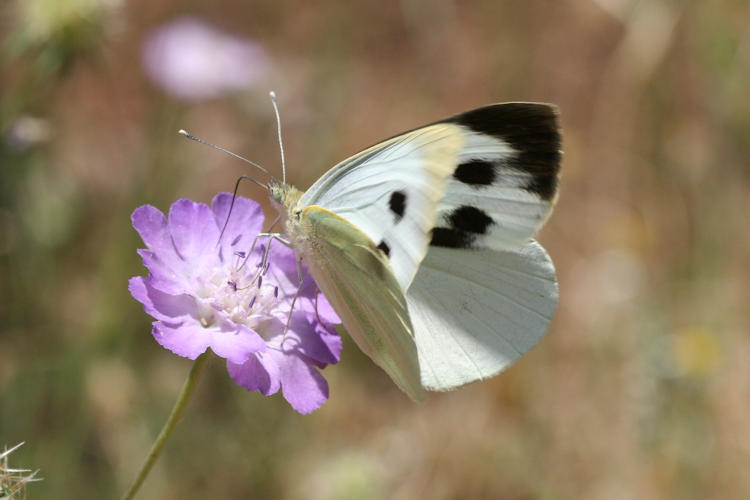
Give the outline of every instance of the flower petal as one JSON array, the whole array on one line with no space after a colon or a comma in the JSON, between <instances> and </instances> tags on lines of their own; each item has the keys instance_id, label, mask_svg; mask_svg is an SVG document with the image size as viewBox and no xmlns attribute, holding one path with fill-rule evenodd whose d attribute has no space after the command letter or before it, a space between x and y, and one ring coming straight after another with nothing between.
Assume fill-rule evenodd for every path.
<instances>
[{"instance_id":1,"label":"flower petal","mask_svg":"<svg viewBox=\"0 0 750 500\"><path fill-rule=\"evenodd\" d=\"M323 359L320 357L314 357L314 358L329 364L334 364L339 362L343 348L343 341L340 335L336 331L332 326L327 328L322 325L318 324L315 331L319 334L322 341L326 346L326 352L330 353L330 357Z\"/></svg>"},{"instance_id":2,"label":"flower petal","mask_svg":"<svg viewBox=\"0 0 750 500\"><path fill-rule=\"evenodd\" d=\"M148 249L140 249L136 252L142 257L143 264L149 271L148 281L151 286L166 293L174 294L193 293L193 288L188 281L185 272L181 269L177 269L160 258L160 256L153 251ZM180 265L184 267L184 262L180 261Z\"/></svg>"},{"instance_id":3,"label":"flower petal","mask_svg":"<svg viewBox=\"0 0 750 500\"><path fill-rule=\"evenodd\" d=\"M211 333L211 340L210 347L217 355L235 363L243 363L250 358L252 354L266 350L266 345L263 339L257 333L245 326L240 324L233 324L227 321L222 331L213 328L208 329ZM237 329L232 332L232 328Z\"/></svg>"},{"instance_id":4,"label":"flower petal","mask_svg":"<svg viewBox=\"0 0 750 500\"><path fill-rule=\"evenodd\" d=\"M284 349L292 349L317 361L327 364L334 364L339 361L341 350L341 340L339 336L328 332L325 327L316 320L313 313L308 313L300 311L295 311L292 316L284 344Z\"/></svg>"},{"instance_id":5,"label":"flower petal","mask_svg":"<svg viewBox=\"0 0 750 500\"><path fill-rule=\"evenodd\" d=\"M177 295L165 293L151 286L150 279L138 276L129 279L129 291L134 298L143 304L146 312L150 315L159 320L163 320L173 322L182 320L190 316L196 312L197 306L194 298L188 295L181 294Z\"/></svg>"},{"instance_id":6,"label":"flower petal","mask_svg":"<svg viewBox=\"0 0 750 500\"><path fill-rule=\"evenodd\" d=\"M230 376L237 384L249 391L257 391L266 396L276 393L280 388L280 380L278 374L278 368L276 363L271 363L267 367L261 360L264 354L252 355L246 362L239 364L227 361L227 369Z\"/></svg>"},{"instance_id":7,"label":"flower petal","mask_svg":"<svg viewBox=\"0 0 750 500\"><path fill-rule=\"evenodd\" d=\"M257 390L266 396L275 393L281 388L284 397L296 411L306 414L318 409L328 398L329 390L326 380L318 371L310 359L300 353L294 348L281 350L277 348L269 348L266 352L257 354L241 365L228 362L227 367L229 374L235 381L239 385L250 391Z\"/></svg>"},{"instance_id":8,"label":"flower petal","mask_svg":"<svg viewBox=\"0 0 750 500\"><path fill-rule=\"evenodd\" d=\"M160 257L161 260L168 265L182 267L183 261L176 252L169 230L167 219L162 212L155 207L150 205L144 205L136 209L131 216L131 220L134 227L141 237L144 243L150 250Z\"/></svg>"},{"instance_id":9,"label":"flower petal","mask_svg":"<svg viewBox=\"0 0 750 500\"><path fill-rule=\"evenodd\" d=\"M226 225L221 241L222 258L231 257L235 251L248 252L254 239L263 228L264 216L260 205L252 200L240 196L235 197L229 193L220 193L212 200L212 208L217 227L222 229ZM234 205L231 203L234 197Z\"/></svg>"},{"instance_id":10,"label":"flower petal","mask_svg":"<svg viewBox=\"0 0 750 500\"><path fill-rule=\"evenodd\" d=\"M324 322L330 325L341 324L341 320L332 307L325 296L322 292L318 292L317 301L317 309L316 309L318 318Z\"/></svg>"},{"instance_id":11,"label":"flower petal","mask_svg":"<svg viewBox=\"0 0 750 500\"><path fill-rule=\"evenodd\" d=\"M310 286L304 285L297 302L295 305L295 310L300 310L314 314L315 318L327 325L333 325L340 324L341 320L333 309L323 293L318 290L314 280L310 277Z\"/></svg>"},{"instance_id":12,"label":"flower petal","mask_svg":"<svg viewBox=\"0 0 750 500\"><path fill-rule=\"evenodd\" d=\"M215 354L236 363L243 363L253 354L266 349L265 343L255 332L241 325L234 325L227 323L226 328L236 327L236 331L225 330L215 327L204 327L199 321L191 318L182 321L173 323L164 321L155 322L153 334L158 343L178 355L194 359L210 347Z\"/></svg>"},{"instance_id":13,"label":"flower petal","mask_svg":"<svg viewBox=\"0 0 750 500\"><path fill-rule=\"evenodd\" d=\"M194 360L208 348L211 340L210 336L205 334L205 329L196 321L194 325L187 322L172 324L161 321L154 322L152 333L156 341L162 346L176 354Z\"/></svg>"},{"instance_id":14,"label":"flower petal","mask_svg":"<svg viewBox=\"0 0 750 500\"><path fill-rule=\"evenodd\" d=\"M186 263L177 253L169 230L167 218L156 207L146 205L137 208L131 216L132 223L146 245L148 249L139 251L145 265L152 274L152 286L169 293L185 293L189 291L189 284L186 278Z\"/></svg>"},{"instance_id":15,"label":"flower petal","mask_svg":"<svg viewBox=\"0 0 750 500\"><path fill-rule=\"evenodd\" d=\"M219 232L212 213L209 207L202 203L197 203L187 199L180 199L171 206L168 220L170 233L178 254L186 261L197 267L192 270L194 274L205 268L216 264L216 244L218 240Z\"/></svg>"},{"instance_id":16,"label":"flower petal","mask_svg":"<svg viewBox=\"0 0 750 500\"><path fill-rule=\"evenodd\" d=\"M307 414L317 409L329 398L329 388L327 382L317 369L305 360L303 356L292 353L275 351L274 356L279 364L282 394L294 409L303 414Z\"/></svg>"},{"instance_id":17,"label":"flower petal","mask_svg":"<svg viewBox=\"0 0 750 500\"><path fill-rule=\"evenodd\" d=\"M278 285L281 293L291 299L296 292L299 285L299 277L297 269L297 259L294 250L277 241L272 243L271 249L269 253L269 267L267 273ZM305 296L304 292L312 286L314 291L314 281L309 274L303 264L302 268L303 286L301 292L301 296Z\"/></svg>"}]
</instances>

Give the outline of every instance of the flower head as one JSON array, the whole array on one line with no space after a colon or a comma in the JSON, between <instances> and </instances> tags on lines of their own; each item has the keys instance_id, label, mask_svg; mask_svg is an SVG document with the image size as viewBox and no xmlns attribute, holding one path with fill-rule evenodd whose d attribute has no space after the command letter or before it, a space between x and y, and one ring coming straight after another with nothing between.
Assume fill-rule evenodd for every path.
<instances>
[{"instance_id":1,"label":"flower head","mask_svg":"<svg viewBox=\"0 0 750 500\"><path fill-rule=\"evenodd\" d=\"M17 498L25 498L26 486L29 483L43 480L35 476L39 471L32 471L28 469L24 469L10 468L8 464L8 458L11 453L25 444L22 442L9 449L0 450L0 498Z\"/></svg>"},{"instance_id":2,"label":"flower head","mask_svg":"<svg viewBox=\"0 0 750 500\"><path fill-rule=\"evenodd\" d=\"M300 413L308 413L318 408L328 397L328 384L318 370L339 361L342 341L331 325L341 322L303 266L300 287L295 253L280 242L257 236L262 229L263 217L259 204L237 196L223 236L221 231L227 219L232 201L232 194L222 193L213 198L212 207L184 199L174 202L167 218L157 208L147 205L135 209L131 221L148 248L139 251L150 276L130 278L129 291L156 320L153 324L153 337L164 347L181 356L195 359L207 349L226 359L229 375L242 387L269 395L281 390L286 400Z\"/></svg>"},{"instance_id":3,"label":"flower head","mask_svg":"<svg viewBox=\"0 0 750 500\"><path fill-rule=\"evenodd\" d=\"M241 38L223 33L196 18L190 17L182 17L158 28L148 37L143 46L142 58L146 74L166 92L180 99L194 101L212 98L225 93L249 88L257 84L269 72L270 62L265 50L253 40Z\"/></svg>"}]
</instances>

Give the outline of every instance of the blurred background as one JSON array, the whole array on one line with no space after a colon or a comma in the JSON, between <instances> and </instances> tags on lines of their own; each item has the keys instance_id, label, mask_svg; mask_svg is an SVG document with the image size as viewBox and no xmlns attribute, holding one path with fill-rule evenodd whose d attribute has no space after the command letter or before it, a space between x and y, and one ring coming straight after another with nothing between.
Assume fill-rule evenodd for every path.
<instances>
[{"instance_id":1,"label":"blurred background","mask_svg":"<svg viewBox=\"0 0 750 500\"><path fill-rule=\"evenodd\" d=\"M450 393L432 395L424 405L413 404L346 338L341 363L323 371L331 386L331 399L310 416L297 415L279 395L267 398L236 386L214 356L171 442L138 498L258 498L307 499L750 498L750 230L750 94L750 2L743 0L681 0L335 1L11 0L0 3L0 180L0 446L27 442L12 455L11 466L39 469L44 481L30 486L27 498L114 499L126 489L162 425L191 366L152 341L149 317L127 291L127 278L146 273L135 250L143 245L128 220L135 207L148 202L165 211L177 197L207 202L248 170L242 162L177 136L180 127L280 172L269 89L279 95L290 181L304 189L332 164L385 137L482 104L515 100L557 103L565 130L563 174L558 208L539 237L557 264L561 293L559 309L542 343L500 377ZM248 184L240 192L266 204L266 192Z\"/></svg>"}]
</instances>

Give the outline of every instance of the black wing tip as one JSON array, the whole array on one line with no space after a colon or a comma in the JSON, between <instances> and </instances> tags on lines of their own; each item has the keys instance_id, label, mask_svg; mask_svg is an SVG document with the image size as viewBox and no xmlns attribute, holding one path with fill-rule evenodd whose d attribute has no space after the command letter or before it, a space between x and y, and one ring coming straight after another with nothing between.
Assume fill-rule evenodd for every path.
<instances>
[{"instance_id":1,"label":"black wing tip","mask_svg":"<svg viewBox=\"0 0 750 500\"><path fill-rule=\"evenodd\" d=\"M508 102L488 105L461 113L443 121L458 123L474 130L493 135L504 132L510 129L520 127L537 127L542 126L552 132L559 132L559 108L553 104L533 102Z\"/></svg>"},{"instance_id":2,"label":"black wing tip","mask_svg":"<svg viewBox=\"0 0 750 500\"><path fill-rule=\"evenodd\" d=\"M557 175L537 175L532 178L525 187L527 191L535 193L542 199L546 201L551 201L557 195L559 181Z\"/></svg>"},{"instance_id":3,"label":"black wing tip","mask_svg":"<svg viewBox=\"0 0 750 500\"><path fill-rule=\"evenodd\" d=\"M561 135L559 123L559 109L554 105L538 103L512 103L494 104L462 113L445 121L462 125L474 131L496 137L508 143L518 151L559 152L561 145Z\"/></svg>"},{"instance_id":4,"label":"black wing tip","mask_svg":"<svg viewBox=\"0 0 750 500\"><path fill-rule=\"evenodd\" d=\"M561 131L559 123L559 110L557 106L544 103L512 102L491 105L468 111L445 120L445 122L458 124L477 132L495 137L509 144L518 153L508 165L531 175L531 179L525 187L526 191L533 192L546 201L552 200L557 193L558 179L561 161Z\"/></svg>"}]
</instances>

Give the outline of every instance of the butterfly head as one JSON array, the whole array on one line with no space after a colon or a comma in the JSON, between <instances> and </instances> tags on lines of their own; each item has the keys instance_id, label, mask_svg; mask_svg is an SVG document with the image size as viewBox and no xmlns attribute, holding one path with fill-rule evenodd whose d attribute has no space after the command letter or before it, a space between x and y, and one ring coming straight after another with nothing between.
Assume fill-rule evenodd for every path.
<instances>
[{"instance_id":1,"label":"butterfly head","mask_svg":"<svg viewBox=\"0 0 750 500\"><path fill-rule=\"evenodd\" d=\"M302 193L292 185L281 182L273 182L268 185L268 187L270 198L272 203L280 213L283 216L292 217L298 201L302 195Z\"/></svg>"}]
</instances>

